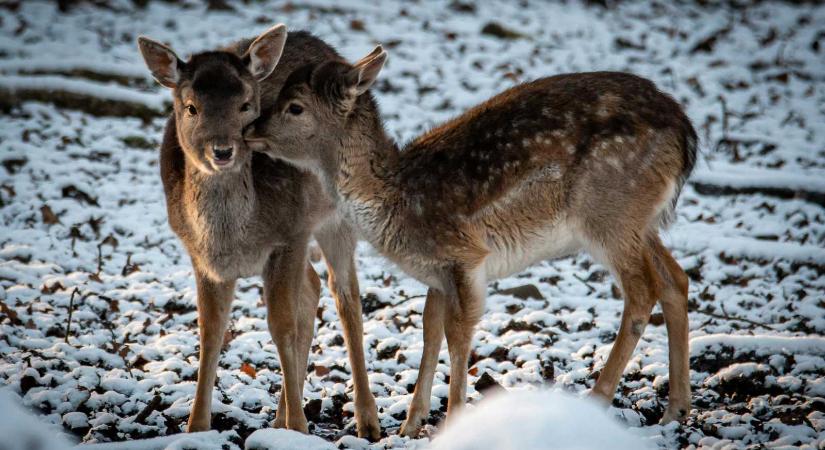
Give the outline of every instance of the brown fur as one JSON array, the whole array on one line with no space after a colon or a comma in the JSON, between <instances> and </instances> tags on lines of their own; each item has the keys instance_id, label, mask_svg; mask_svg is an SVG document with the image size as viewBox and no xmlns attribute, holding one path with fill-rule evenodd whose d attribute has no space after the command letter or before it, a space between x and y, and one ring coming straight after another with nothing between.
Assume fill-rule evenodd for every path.
<instances>
[{"instance_id":1,"label":"brown fur","mask_svg":"<svg viewBox=\"0 0 825 450\"><path fill-rule=\"evenodd\" d=\"M379 53L351 66L336 61L302 69L300 77L289 79L273 111L263 115L246 137L253 146L269 154L316 170L339 207L367 240L410 274L431 287L425 312L425 348L415 394L402 434L414 435L428 415L432 375L442 335L446 335L452 363L448 415L465 404L466 366L473 330L483 310L486 281L514 273L541 259L564 256L584 250L609 267L619 281L625 297L625 309L618 337L592 393L609 402L656 301L662 301L668 327L671 357L671 401L663 421L683 418L690 405L687 354L686 276L658 239L658 227L667 222L681 187L695 164L696 134L678 104L648 81L630 74L606 72L562 75L540 79L508 90L409 143L400 153L386 136L369 95L356 95L352 79L364 81L367 66L375 75L387 56ZM297 116L288 113L290 103L303 105L305 112ZM313 150L305 151L297 145L310 142Z\"/></svg>"},{"instance_id":2,"label":"brown fur","mask_svg":"<svg viewBox=\"0 0 825 450\"><path fill-rule=\"evenodd\" d=\"M198 383L189 421L188 432L210 429L212 389L237 278L262 275L269 328L278 349L284 381L274 426L308 432L302 405L303 387L320 289L318 277L307 259L307 244L314 233L326 258L330 275L330 287L342 318L353 373L359 437L380 438L375 402L369 388L362 344L361 306L353 255L356 242L349 228L338 226L333 204L313 175L282 162L249 152L241 139L242 129L257 116L258 106L271 104L289 72L299 65L340 58L332 48L306 32L289 33L279 67L259 83L249 71L248 40L226 50L200 53L179 64L176 76L164 79L174 84L175 112L167 123L160 155L161 176L166 195L169 223L186 248L192 260L198 291L199 328L201 341ZM211 163L211 150L232 147L232 163L225 169ZM255 104L253 115L241 107L244 102ZM186 106L195 105L198 114L187 116ZM161 51L161 62L166 60L167 51Z\"/></svg>"}]
</instances>

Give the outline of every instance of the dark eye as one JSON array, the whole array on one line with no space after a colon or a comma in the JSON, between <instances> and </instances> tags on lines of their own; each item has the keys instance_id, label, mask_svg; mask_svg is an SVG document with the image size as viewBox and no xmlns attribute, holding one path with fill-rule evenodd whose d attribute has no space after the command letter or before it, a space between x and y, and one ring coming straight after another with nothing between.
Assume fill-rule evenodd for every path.
<instances>
[{"instance_id":1,"label":"dark eye","mask_svg":"<svg viewBox=\"0 0 825 450\"><path fill-rule=\"evenodd\" d=\"M251 108L251 104L247 102L242 105L240 109L241 112L246 112L250 110Z\"/></svg>"},{"instance_id":2,"label":"dark eye","mask_svg":"<svg viewBox=\"0 0 825 450\"><path fill-rule=\"evenodd\" d=\"M194 106L194 105L189 104L191 105L187 105L186 108L185 107L187 113L192 116L197 115L197 110Z\"/></svg>"},{"instance_id":3,"label":"dark eye","mask_svg":"<svg viewBox=\"0 0 825 450\"><path fill-rule=\"evenodd\" d=\"M291 103L288 107L288 112L293 115L300 115L303 111L304 110L302 106L298 104L294 103Z\"/></svg>"}]
</instances>

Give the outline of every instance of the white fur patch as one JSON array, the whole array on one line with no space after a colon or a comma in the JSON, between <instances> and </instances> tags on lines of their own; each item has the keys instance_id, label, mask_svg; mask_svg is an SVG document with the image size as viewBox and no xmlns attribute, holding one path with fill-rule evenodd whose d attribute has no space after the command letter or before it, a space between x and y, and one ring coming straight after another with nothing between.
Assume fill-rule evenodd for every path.
<instances>
[{"instance_id":1,"label":"white fur patch","mask_svg":"<svg viewBox=\"0 0 825 450\"><path fill-rule=\"evenodd\" d=\"M485 273L488 281L508 276L521 271L532 264L544 260L562 257L576 252L582 248L578 238L567 222L560 222L556 224L550 224L537 232L527 234L526 240L513 245L508 246L495 242L490 245L491 252L485 260Z\"/></svg>"}]
</instances>

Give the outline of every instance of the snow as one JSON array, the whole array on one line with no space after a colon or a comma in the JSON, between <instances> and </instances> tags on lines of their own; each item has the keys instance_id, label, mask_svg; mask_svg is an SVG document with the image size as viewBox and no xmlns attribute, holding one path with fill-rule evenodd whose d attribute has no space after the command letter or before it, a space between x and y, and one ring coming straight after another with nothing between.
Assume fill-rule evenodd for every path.
<instances>
[{"instance_id":1,"label":"snow","mask_svg":"<svg viewBox=\"0 0 825 450\"><path fill-rule=\"evenodd\" d=\"M775 355L780 353L803 354L807 353L820 355L825 358L825 338L816 336L806 337L796 337L761 335L739 335L713 334L692 338L690 342L691 356L700 355L712 351L717 351L724 347L730 347L736 355L748 352L756 352L763 355Z\"/></svg>"},{"instance_id":2,"label":"snow","mask_svg":"<svg viewBox=\"0 0 825 450\"><path fill-rule=\"evenodd\" d=\"M117 100L141 104L160 110L164 110L165 104L169 103L168 96L161 93L148 93L136 91L113 83L104 83L72 79L64 76L48 75L0 75L0 88L6 88L12 91L30 89L47 89L53 91L63 91L73 93L84 94L109 100Z\"/></svg>"},{"instance_id":3,"label":"snow","mask_svg":"<svg viewBox=\"0 0 825 450\"><path fill-rule=\"evenodd\" d=\"M607 414L603 407L588 400L558 391L528 391L524 390L486 398L480 404L465 412L443 432L437 435L430 447L431 450L473 450L477 449L524 450L552 448L556 450L577 450L603 448L619 450L640 450L654 448L652 443L632 434Z\"/></svg>"},{"instance_id":4,"label":"snow","mask_svg":"<svg viewBox=\"0 0 825 450\"><path fill-rule=\"evenodd\" d=\"M694 2L623 2L608 10L586 2L370 2L323 0L308 2L247 2L231 11L211 11L202 3L110 1L105 9L86 1L62 13L53 2L20 2L19 7L0 8L0 93L7 87L57 89L164 109L170 93L150 80L134 42L142 34L170 44L181 56L262 32L279 21L294 29L310 29L353 61L382 42L391 56L374 90L390 134L402 142L519 81L552 74L588 70L628 70L649 78L684 105L700 136L702 155L680 198L675 223L662 236L689 275L692 409L684 425L656 425L667 404L668 358L666 326L649 325L627 367L608 414L655 447L751 447L822 448L825 357L825 209L812 199L778 197L770 191L821 193L825 178L824 39L825 7L811 3L761 1L742 9L731 3L703 7ZM236 450L261 429L267 435L279 401L281 372L276 349L268 334L259 278L240 280L213 398L215 431L208 434L182 435L194 394L198 353L194 282L188 256L169 228L158 172L158 146L165 120L97 116L38 102L28 102L3 109L0 127L0 382L49 425L44 437L63 432L85 445L179 447L216 445ZM489 286L485 313L475 335L468 393L471 408L482 409L489 400L474 387L485 371L508 391L554 387L578 394L591 388L618 331L623 303L614 293L617 284L604 267L581 255L535 265ZM350 369L334 301L324 284L305 388L306 401L321 400L322 412L311 420L311 432L339 448L424 448L429 439L405 439L396 434L408 407L420 363L425 288L362 243L355 258L365 307L363 340L384 438L370 445L355 438ZM444 437L449 360L446 346L439 352L428 431ZM491 20L527 36L503 41L479 32ZM537 288L544 300L514 298L501 290L529 284ZM703 183L733 188L727 195L703 193ZM693 47L727 27L707 50ZM162 400L156 410L137 420L156 395ZM66 338L70 299L76 288L70 333ZM242 364L254 366L256 378L243 373ZM466 3L475 11L456 11Z\"/></svg>"},{"instance_id":5,"label":"snow","mask_svg":"<svg viewBox=\"0 0 825 450\"><path fill-rule=\"evenodd\" d=\"M131 441L122 442L80 445L74 447L74 450L186 450L190 449L205 450L218 450L223 448L227 443L227 438L216 431L183 434Z\"/></svg>"},{"instance_id":6,"label":"snow","mask_svg":"<svg viewBox=\"0 0 825 450\"><path fill-rule=\"evenodd\" d=\"M786 171L748 167L732 164L716 162L709 168L700 167L691 177L693 182L707 183L722 186L741 188L757 187L780 188L795 190L806 190L825 194L825 181L819 173L808 174L803 171L792 173Z\"/></svg>"},{"instance_id":7,"label":"snow","mask_svg":"<svg viewBox=\"0 0 825 450\"><path fill-rule=\"evenodd\" d=\"M298 432L282 429L261 429L251 434L247 439L244 446L245 450L289 450L294 449L317 450L335 450L338 448L333 444L315 436L308 436Z\"/></svg>"},{"instance_id":8,"label":"snow","mask_svg":"<svg viewBox=\"0 0 825 450\"><path fill-rule=\"evenodd\" d=\"M52 425L48 425L40 421L21 407L19 398L7 389L0 389L0 432L0 447L4 450L30 450L39 448L53 450L68 450L71 446L67 440L60 435L59 428Z\"/></svg>"}]
</instances>

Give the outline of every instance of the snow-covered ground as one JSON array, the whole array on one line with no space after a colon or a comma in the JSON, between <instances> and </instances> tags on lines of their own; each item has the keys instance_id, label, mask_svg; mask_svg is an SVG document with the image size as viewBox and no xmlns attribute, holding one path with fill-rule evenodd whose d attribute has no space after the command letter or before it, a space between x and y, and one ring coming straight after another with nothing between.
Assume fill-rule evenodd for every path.
<instances>
[{"instance_id":1,"label":"snow-covered ground","mask_svg":"<svg viewBox=\"0 0 825 450\"><path fill-rule=\"evenodd\" d=\"M655 426L664 411L667 388L667 342L658 307L627 369L610 412L649 444L667 447L745 448L751 446L822 448L825 416L825 95L825 6L764 2L748 7L705 7L689 2L625 3L614 9L576 2L373 2L321 0L233 4L230 10L208 9L197 2L179 5L111 0L102 8L83 3L62 13L52 2L0 3L0 222L0 383L77 441L91 443L151 438L181 432L193 397L198 344L193 279L187 254L167 226L156 153L164 121L158 114L169 94L151 82L134 41L140 33L168 42L182 55L259 33L277 21L314 32L354 60L382 42L391 55L375 91L392 135L404 140L521 80L570 71L627 70L650 78L684 104L702 139L703 156L678 205L678 220L664 238L690 275L691 377L694 409L684 425ZM578 394L591 387L617 333L622 302L608 273L584 255L538 265L490 285L487 310L476 335L469 398L476 403L484 396L474 388L482 375L513 391L553 385ZM371 448L424 447L426 438L411 442L396 435L410 398L422 350L421 318L425 289L363 244L357 254L365 307L365 345L385 438ZM241 282L218 374L212 440L234 448L274 418L281 378L276 351L267 331L258 278ZM333 301L324 290L306 388L312 433L347 448L368 445L354 437L348 363ZM446 405L447 351L443 348L433 391L432 424L439 422ZM504 289L534 285L543 298L518 298ZM481 32L493 21L518 34L505 38ZM38 97L49 86L56 92Z\"/></svg>"}]
</instances>

